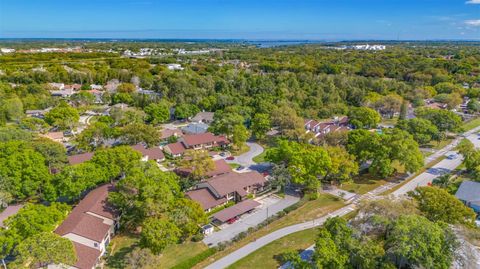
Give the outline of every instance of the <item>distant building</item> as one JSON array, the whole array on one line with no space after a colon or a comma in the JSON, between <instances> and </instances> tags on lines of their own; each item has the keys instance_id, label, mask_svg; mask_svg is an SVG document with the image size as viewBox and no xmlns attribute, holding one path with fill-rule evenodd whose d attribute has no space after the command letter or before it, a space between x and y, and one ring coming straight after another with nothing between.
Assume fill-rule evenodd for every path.
<instances>
[{"instance_id":1,"label":"distant building","mask_svg":"<svg viewBox=\"0 0 480 269\"><path fill-rule=\"evenodd\" d=\"M214 116L214 112L199 112L192 118L191 119L192 122L195 122L209 124L213 122Z\"/></svg>"},{"instance_id":2,"label":"distant building","mask_svg":"<svg viewBox=\"0 0 480 269\"><path fill-rule=\"evenodd\" d=\"M200 134L205 133L208 131L209 125L206 124L201 122L193 122L182 128L183 133L188 134Z\"/></svg>"},{"instance_id":3,"label":"distant building","mask_svg":"<svg viewBox=\"0 0 480 269\"><path fill-rule=\"evenodd\" d=\"M46 113L50 111L53 108L49 107L49 108L42 110L26 110L25 114L26 112L27 117L33 117L43 119Z\"/></svg>"},{"instance_id":4,"label":"distant building","mask_svg":"<svg viewBox=\"0 0 480 269\"><path fill-rule=\"evenodd\" d=\"M88 152L86 153L79 154L68 156L67 158L70 165L73 165L82 163L88 161L92 159L94 154L93 152Z\"/></svg>"},{"instance_id":5,"label":"distant building","mask_svg":"<svg viewBox=\"0 0 480 269\"><path fill-rule=\"evenodd\" d=\"M56 142L61 143L65 142L66 140L63 132L48 132L47 134L39 135L41 136L49 139Z\"/></svg>"},{"instance_id":6,"label":"distant building","mask_svg":"<svg viewBox=\"0 0 480 269\"><path fill-rule=\"evenodd\" d=\"M167 64L167 68L170 70L184 70L184 68L180 65L182 64Z\"/></svg>"},{"instance_id":7,"label":"distant building","mask_svg":"<svg viewBox=\"0 0 480 269\"><path fill-rule=\"evenodd\" d=\"M72 241L74 245L77 257L77 262L73 265L68 265L80 269L93 269L97 267L101 257L105 252L108 245L115 232L118 228L119 222L119 214L107 201L109 192L113 191L114 186L110 184L106 184L91 191L86 195L72 211L59 227L56 228L55 233ZM50 266L48 268L60 268L64 265Z\"/></svg>"},{"instance_id":8,"label":"distant building","mask_svg":"<svg viewBox=\"0 0 480 269\"><path fill-rule=\"evenodd\" d=\"M471 208L478 214L480 214L480 184L479 182L467 181L463 181L460 186L455 195L458 199L462 201L465 205Z\"/></svg>"},{"instance_id":9,"label":"distant building","mask_svg":"<svg viewBox=\"0 0 480 269\"><path fill-rule=\"evenodd\" d=\"M321 137L329 133L331 133L341 131L348 131L349 129L348 121L348 117L344 117L340 118L334 118L333 120L329 121L320 122L315 120L312 120L308 119L304 121L304 127L307 133L309 132L313 133L315 137Z\"/></svg>"},{"instance_id":10,"label":"distant building","mask_svg":"<svg viewBox=\"0 0 480 269\"><path fill-rule=\"evenodd\" d=\"M53 88L57 89L58 90L63 90L65 88L65 84L63 83L55 83L51 82L53 83L48 83L48 85L49 85Z\"/></svg>"}]
</instances>

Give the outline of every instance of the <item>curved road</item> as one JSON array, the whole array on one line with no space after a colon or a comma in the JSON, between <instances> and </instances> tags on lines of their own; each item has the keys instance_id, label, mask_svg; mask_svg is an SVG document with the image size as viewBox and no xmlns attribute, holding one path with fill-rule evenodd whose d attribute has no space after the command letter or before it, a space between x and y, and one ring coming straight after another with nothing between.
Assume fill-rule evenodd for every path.
<instances>
[{"instance_id":1,"label":"curved road","mask_svg":"<svg viewBox=\"0 0 480 269\"><path fill-rule=\"evenodd\" d=\"M226 162L233 163L237 163L243 166L248 167L256 164L253 160L253 158L261 154L264 150L262 146L257 143L253 142L246 142L247 146L249 146L249 151L238 156L236 156L234 160L228 161Z\"/></svg>"}]
</instances>

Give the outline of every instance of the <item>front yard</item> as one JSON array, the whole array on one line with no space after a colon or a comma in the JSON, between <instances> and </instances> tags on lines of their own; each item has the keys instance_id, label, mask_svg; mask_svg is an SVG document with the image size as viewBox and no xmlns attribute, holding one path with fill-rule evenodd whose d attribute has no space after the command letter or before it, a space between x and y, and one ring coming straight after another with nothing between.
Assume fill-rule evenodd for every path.
<instances>
[{"instance_id":1,"label":"front yard","mask_svg":"<svg viewBox=\"0 0 480 269\"><path fill-rule=\"evenodd\" d=\"M213 255L204 261L192 268L202 268L224 256L257 239L271 232L287 226L312 220L318 218L338 209L346 205L345 203L338 198L328 194L320 194L318 199L309 201L305 198L299 202L303 203L300 207L281 218L272 222L258 231L253 232L249 234L244 238L238 241Z\"/></svg>"},{"instance_id":2,"label":"front yard","mask_svg":"<svg viewBox=\"0 0 480 269\"><path fill-rule=\"evenodd\" d=\"M182 244L170 246L165 249L156 263L148 267L152 269L159 268L171 268L199 254L208 249L206 245L201 242L193 242L189 241ZM134 235L128 235L120 234L115 236L111 242L111 248L110 255L107 260L106 268L125 268L124 262L124 258L138 243L138 237Z\"/></svg>"},{"instance_id":3,"label":"front yard","mask_svg":"<svg viewBox=\"0 0 480 269\"><path fill-rule=\"evenodd\" d=\"M258 268L260 264L262 268L277 268L282 265L281 254L290 251L297 251L308 248L314 243L317 236L317 229L315 228L298 232L288 235L265 246L250 254L228 267L229 269L252 268Z\"/></svg>"}]
</instances>

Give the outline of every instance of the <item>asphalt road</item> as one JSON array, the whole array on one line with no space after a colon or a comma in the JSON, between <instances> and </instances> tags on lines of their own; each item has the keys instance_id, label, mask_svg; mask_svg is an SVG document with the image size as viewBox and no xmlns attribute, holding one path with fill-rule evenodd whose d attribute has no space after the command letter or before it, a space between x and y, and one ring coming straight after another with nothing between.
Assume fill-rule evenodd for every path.
<instances>
[{"instance_id":1,"label":"asphalt road","mask_svg":"<svg viewBox=\"0 0 480 269\"><path fill-rule=\"evenodd\" d=\"M460 137L447 146L443 149L434 154L436 157L435 159L443 155L449 156L456 153L457 157L453 159L446 158L408 182L398 189L392 193L395 196L399 196L404 195L410 191L413 191L416 187L421 186L426 186L430 183L436 178L444 174L452 172L455 169L462 163L463 157L455 151L452 151L459 142L464 138ZM476 128L464 134L465 138L469 139L475 146L476 148L480 148L480 137L474 132L480 130L480 128Z\"/></svg>"}]
</instances>

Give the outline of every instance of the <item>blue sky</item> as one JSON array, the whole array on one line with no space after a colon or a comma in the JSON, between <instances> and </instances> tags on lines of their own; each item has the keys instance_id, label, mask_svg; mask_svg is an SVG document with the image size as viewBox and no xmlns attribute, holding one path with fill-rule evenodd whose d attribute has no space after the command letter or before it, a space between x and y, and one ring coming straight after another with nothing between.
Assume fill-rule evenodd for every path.
<instances>
[{"instance_id":1,"label":"blue sky","mask_svg":"<svg viewBox=\"0 0 480 269\"><path fill-rule=\"evenodd\" d=\"M193 38L283 39L345 40L349 39L413 39L420 40L443 39L480 39L480 0L156 0L0 0L0 38L23 37L51 38L55 37L74 38Z\"/></svg>"}]
</instances>

